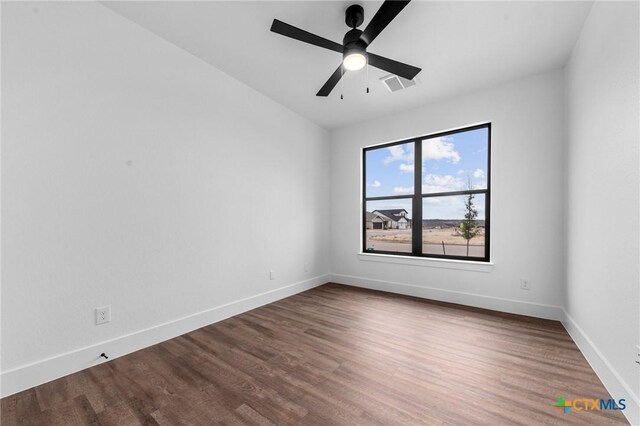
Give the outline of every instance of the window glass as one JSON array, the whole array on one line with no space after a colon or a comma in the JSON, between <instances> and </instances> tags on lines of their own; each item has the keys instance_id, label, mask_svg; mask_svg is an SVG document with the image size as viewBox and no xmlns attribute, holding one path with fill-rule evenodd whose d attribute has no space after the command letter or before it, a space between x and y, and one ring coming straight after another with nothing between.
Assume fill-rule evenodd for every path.
<instances>
[{"instance_id":1,"label":"window glass","mask_svg":"<svg viewBox=\"0 0 640 426\"><path fill-rule=\"evenodd\" d=\"M366 151L366 197L402 195L412 194L414 185L414 143L404 143L370 150Z\"/></svg>"},{"instance_id":2,"label":"window glass","mask_svg":"<svg viewBox=\"0 0 640 426\"><path fill-rule=\"evenodd\" d=\"M422 253L427 254L483 258L485 254L485 194L470 194L461 196L445 196L427 197L423 199L422 242Z\"/></svg>"},{"instance_id":3,"label":"window glass","mask_svg":"<svg viewBox=\"0 0 640 426\"><path fill-rule=\"evenodd\" d=\"M461 191L469 189L487 189L488 153L488 128L479 129L431 138L422 139L422 190L424 194Z\"/></svg>"},{"instance_id":4,"label":"window glass","mask_svg":"<svg viewBox=\"0 0 640 426\"><path fill-rule=\"evenodd\" d=\"M412 219L411 211L412 201L409 197L402 199L398 199L378 201L371 201L366 203L366 231L365 235L366 245L366 250L371 250L387 252L412 253Z\"/></svg>"}]
</instances>

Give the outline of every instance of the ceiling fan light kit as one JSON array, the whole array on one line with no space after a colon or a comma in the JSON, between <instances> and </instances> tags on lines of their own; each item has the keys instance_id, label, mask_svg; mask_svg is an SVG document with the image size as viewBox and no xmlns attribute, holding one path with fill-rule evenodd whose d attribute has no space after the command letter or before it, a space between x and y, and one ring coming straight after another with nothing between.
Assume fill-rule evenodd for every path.
<instances>
[{"instance_id":1,"label":"ceiling fan light kit","mask_svg":"<svg viewBox=\"0 0 640 426\"><path fill-rule=\"evenodd\" d=\"M351 29L345 34L342 45L285 23L276 19L272 22L271 31L291 38L341 53L343 57L342 62L315 96L327 97L343 76L345 69L349 71L357 71L368 65L370 65L411 81L422 69L367 52L367 48L374 40L411 0L404 1L386 0L370 21L364 31L357 29L364 21L364 9L359 5L350 5L345 12L345 22Z\"/></svg>"},{"instance_id":2,"label":"ceiling fan light kit","mask_svg":"<svg viewBox=\"0 0 640 426\"><path fill-rule=\"evenodd\" d=\"M349 53L344 55L343 64L346 70L352 71L356 71L362 69L366 64L366 59L365 54L358 52Z\"/></svg>"}]
</instances>

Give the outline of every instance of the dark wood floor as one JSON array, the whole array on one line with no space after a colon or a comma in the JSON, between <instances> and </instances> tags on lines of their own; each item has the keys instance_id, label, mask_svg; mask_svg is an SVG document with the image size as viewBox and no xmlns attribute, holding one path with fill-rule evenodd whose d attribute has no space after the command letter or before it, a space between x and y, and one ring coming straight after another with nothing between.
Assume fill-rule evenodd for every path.
<instances>
[{"instance_id":1,"label":"dark wood floor","mask_svg":"<svg viewBox=\"0 0 640 426\"><path fill-rule=\"evenodd\" d=\"M560 323L336 285L328 284L243 314L140 351L3 399L1 403L1 425L135 425L139 424L180 425L241 424L386 425L415 424L456 425L627 424L621 412L571 412L564 414L554 407L557 398L610 398L607 392Z\"/></svg>"}]
</instances>

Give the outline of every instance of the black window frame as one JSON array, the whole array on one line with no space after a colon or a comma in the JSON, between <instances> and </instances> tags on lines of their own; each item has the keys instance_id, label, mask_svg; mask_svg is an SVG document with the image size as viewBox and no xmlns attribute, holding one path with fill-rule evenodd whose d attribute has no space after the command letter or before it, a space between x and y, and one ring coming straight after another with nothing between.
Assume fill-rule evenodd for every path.
<instances>
[{"instance_id":1,"label":"black window frame","mask_svg":"<svg viewBox=\"0 0 640 426\"><path fill-rule=\"evenodd\" d=\"M491 122L426 135L388 143L365 147L362 150L362 243L361 249L363 254L380 254L410 257L470 261L468 262L490 262L490 220L491 190ZM422 203L424 198L463 195L483 194L485 198L485 252L483 257L430 254L422 253ZM422 194L422 167L416 166L422 163L422 141L429 139L457 134L487 128L487 182L486 189L475 189L459 191L431 193ZM407 195L398 195L367 197L366 166L366 153L370 151L414 142L414 184L414 193ZM367 249L367 235L366 231L367 211L367 202L374 201L394 200L395 199L412 199L412 249L411 253ZM414 226L417 221L420 226Z\"/></svg>"}]
</instances>

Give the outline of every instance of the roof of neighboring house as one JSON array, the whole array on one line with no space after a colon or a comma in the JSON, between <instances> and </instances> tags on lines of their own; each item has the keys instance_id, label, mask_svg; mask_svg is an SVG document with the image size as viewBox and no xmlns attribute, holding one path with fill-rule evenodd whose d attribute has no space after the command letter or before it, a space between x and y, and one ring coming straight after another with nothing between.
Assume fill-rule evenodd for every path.
<instances>
[{"instance_id":1,"label":"roof of neighboring house","mask_svg":"<svg viewBox=\"0 0 640 426\"><path fill-rule=\"evenodd\" d=\"M369 222L377 221L378 222L382 222L390 220L390 219L380 214L373 213L369 212L366 212L366 221Z\"/></svg>"},{"instance_id":2,"label":"roof of neighboring house","mask_svg":"<svg viewBox=\"0 0 640 426\"><path fill-rule=\"evenodd\" d=\"M375 211L375 216L380 218L386 221L388 221L395 220L391 218L386 216L378 211Z\"/></svg>"},{"instance_id":3,"label":"roof of neighboring house","mask_svg":"<svg viewBox=\"0 0 640 426\"><path fill-rule=\"evenodd\" d=\"M405 212L405 214L409 214L408 213L405 209L394 209L390 210L374 210L373 214L374 213L376 213L386 217L387 218L394 221L398 221L402 217L401 212ZM405 217L408 221L409 219Z\"/></svg>"}]
</instances>

